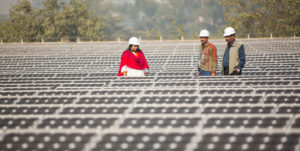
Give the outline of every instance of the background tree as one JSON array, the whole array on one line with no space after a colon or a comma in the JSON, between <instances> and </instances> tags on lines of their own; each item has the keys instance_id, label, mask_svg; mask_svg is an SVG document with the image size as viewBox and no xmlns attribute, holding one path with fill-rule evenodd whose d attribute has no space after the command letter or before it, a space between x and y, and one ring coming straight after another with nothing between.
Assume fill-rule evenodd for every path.
<instances>
[{"instance_id":1,"label":"background tree","mask_svg":"<svg viewBox=\"0 0 300 151\"><path fill-rule=\"evenodd\" d=\"M71 41L75 41L78 37L82 37L85 39L94 39L102 38L102 34L103 30L102 24L100 18L92 15L92 13L88 10L88 6L85 1L74 0L70 0L70 3L59 2L58 0L48 0L44 2L45 9L43 10L43 14L45 17L44 27L46 32L45 33L45 37L52 39L63 37Z\"/></svg>"},{"instance_id":2,"label":"background tree","mask_svg":"<svg viewBox=\"0 0 300 151\"><path fill-rule=\"evenodd\" d=\"M40 10L32 8L30 3L26 0L23 1L19 1L17 5L13 6L10 10L10 23L6 23L5 25L10 25L13 27L11 28L7 27L9 28L2 29L3 31L2 33L6 32L3 30L8 30L6 33L6 37L10 37L10 41L16 41L22 39L25 41L34 41L43 34L43 30L41 27L41 23L42 21L40 16L39 18Z\"/></svg>"},{"instance_id":3,"label":"background tree","mask_svg":"<svg viewBox=\"0 0 300 151\"><path fill-rule=\"evenodd\" d=\"M291 36L300 34L300 21L299 0L254 0L250 1L242 0L167 0L160 1L146 0L125 1L113 0L44 0L40 8L33 8L30 4L28 0L20 0L15 6L11 8L9 20L1 15L0 20L0 37L5 41L18 41L22 38L26 41L39 41L42 37L47 41L59 41L63 36L65 40L75 41L78 36L85 40L115 40L119 37L123 40L127 40L133 36L141 37L144 39L157 39L161 36L165 39L180 39L181 36L191 39L198 39L198 34L201 29L208 29L212 38L222 38L224 28L229 25L234 27L237 31L239 37L246 37L248 33L253 37L260 37L269 36L271 32L275 36Z\"/></svg>"},{"instance_id":4,"label":"background tree","mask_svg":"<svg viewBox=\"0 0 300 151\"><path fill-rule=\"evenodd\" d=\"M300 29L299 31L300 21L299 23L300 14L299 10L300 4L298 0L287 0L283 1L279 0L254 0L250 1L242 0L224 0L222 4L226 7L224 13L227 21L231 26L235 27L239 34L242 35L251 34L252 37L261 37L268 36L272 33L275 36L292 36L294 33L299 36Z\"/></svg>"},{"instance_id":5,"label":"background tree","mask_svg":"<svg viewBox=\"0 0 300 151\"><path fill-rule=\"evenodd\" d=\"M44 0L42 8L33 8L28 0L22 0L10 9L10 21L1 23L0 30L0 34L1 38L5 41L19 41L21 38L25 41L39 41L43 38L48 41L56 41L63 37L65 37L66 40L75 41L77 37L83 37L88 39L86 40L91 40L102 39L103 31L103 26L100 18L92 15L85 1L75 0L71 0L67 3L57 0Z\"/></svg>"}]
</instances>

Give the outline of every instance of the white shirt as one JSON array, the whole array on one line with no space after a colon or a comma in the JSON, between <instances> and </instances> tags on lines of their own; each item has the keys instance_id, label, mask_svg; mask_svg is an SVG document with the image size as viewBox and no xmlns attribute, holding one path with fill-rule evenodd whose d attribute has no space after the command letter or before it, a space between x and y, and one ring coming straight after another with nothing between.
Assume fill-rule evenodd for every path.
<instances>
[{"instance_id":1,"label":"white shirt","mask_svg":"<svg viewBox=\"0 0 300 151\"><path fill-rule=\"evenodd\" d=\"M145 76L144 71L145 70L139 70L131 68L125 65L125 66L122 67L121 72L127 72L127 76L132 77L141 77Z\"/></svg>"}]
</instances>

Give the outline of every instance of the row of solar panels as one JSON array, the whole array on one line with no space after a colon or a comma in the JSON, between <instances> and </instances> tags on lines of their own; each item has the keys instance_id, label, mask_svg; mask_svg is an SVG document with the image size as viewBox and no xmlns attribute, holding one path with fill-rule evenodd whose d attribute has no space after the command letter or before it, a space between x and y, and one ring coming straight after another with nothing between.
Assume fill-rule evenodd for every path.
<instances>
[{"instance_id":1,"label":"row of solar panels","mask_svg":"<svg viewBox=\"0 0 300 151\"><path fill-rule=\"evenodd\" d=\"M38 115L49 114L69 114L73 115L80 114L124 114L129 111L132 114L300 114L300 108L299 104L281 104L277 105L273 104L267 105L269 104L212 104L198 105L194 104L188 105L182 104L175 106L169 106L173 104L149 104L149 107L145 104L140 104L140 106L136 106L131 109L127 106L120 106L121 104L112 104L108 105L106 104L102 104L95 106L95 104L89 104L65 105L61 108L62 105L50 105L46 104L40 105L28 105L26 104L22 105L15 105L11 106L3 105L0 106L0 115L29 115L34 114ZM113 105L118 105L114 107Z\"/></svg>"},{"instance_id":2,"label":"row of solar panels","mask_svg":"<svg viewBox=\"0 0 300 151\"><path fill-rule=\"evenodd\" d=\"M197 103L202 104L300 104L300 94L288 95L281 95L283 94L275 95L273 94L265 96L256 94L248 95L243 94L243 95L232 94L228 95L220 94L222 95L201 95L201 96L186 94L175 94L170 96L158 95L160 96L146 95L145 94L141 97L136 97L137 94L130 96L126 95L117 97L113 95L111 96L97 96L97 93L96 96L63 96L59 97L53 96L44 97L46 96L38 97L24 97L20 98L12 97L0 97L0 104L53 104L131 104L135 102L138 104L193 104Z\"/></svg>"},{"instance_id":3,"label":"row of solar panels","mask_svg":"<svg viewBox=\"0 0 300 151\"><path fill-rule=\"evenodd\" d=\"M164 133L159 132L151 133L142 132L130 133L107 133L98 136L94 133L88 133L82 134L77 132L69 133L63 133L59 132L55 133L41 133L28 132L24 133L11 133L2 138L0 148L2 150L76 150L89 149L97 151L112 150L145 150L164 151L168 150L172 151L174 150L179 151L187 149L198 151L206 151L210 150L214 151L225 150L239 151L244 150L282 151L299 150L298 139L300 135L299 133L265 133L256 133L252 134L235 132L237 133L228 132L224 133L214 133L208 132L203 134L203 136L199 137L194 133L182 133L178 132ZM87 143L93 139L97 140L89 144ZM195 146L189 143L194 140Z\"/></svg>"},{"instance_id":4,"label":"row of solar panels","mask_svg":"<svg viewBox=\"0 0 300 151\"><path fill-rule=\"evenodd\" d=\"M276 95L292 94L290 95L300 94L300 87L288 88L280 88L276 87L272 88L250 88L252 87L244 88L200 88L194 89L196 88L190 88L180 89L182 88L174 89L155 89L149 88L145 89L138 88L129 90L127 89L114 89L110 88L103 90L46 90L40 90L36 91L32 90L22 91L1 91L0 96L4 97L25 96L23 97L36 96L40 97L45 96L54 96L58 97L67 96L74 96L81 95L79 96L92 95L98 95L98 97L104 95L120 95L118 96L127 95L159 95L199 95L240 95L244 94L249 95L253 94L254 95L273 95L278 96Z\"/></svg>"},{"instance_id":5,"label":"row of solar panels","mask_svg":"<svg viewBox=\"0 0 300 151\"><path fill-rule=\"evenodd\" d=\"M81 80L104 79L108 79L118 81L119 79L116 78L116 73L114 72L106 72L104 73L94 72L89 74L85 73L69 73L61 74L55 73L51 74L47 73L35 74L0 74L1 79L0 80L1 81L6 81L11 80L12 82L15 81L27 81L34 80L32 81L49 80L72 80ZM205 80L213 81L211 80L223 81L221 80L229 81L227 80L233 81L244 80L242 81L253 80L258 80L256 81L263 80L296 80L300 78L292 74L294 72L290 72L291 74L287 74L284 76L279 74L282 73L289 73L287 72L273 72L278 74L274 74L263 76L258 75L248 76L233 76L229 77L227 76L209 77L211 78L205 77L200 77L199 80ZM191 76L192 74L191 73L175 72L160 72L156 73L150 73L151 75L147 77L143 77L127 78L127 82L139 80L143 80L159 78L166 78L164 77L173 78L184 79L188 80L188 79L192 80ZM153 74L155 76L150 76Z\"/></svg>"},{"instance_id":6,"label":"row of solar panels","mask_svg":"<svg viewBox=\"0 0 300 151\"><path fill-rule=\"evenodd\" d=\"M114 116L110 117L91 117L87 116L82 118L82 115L72 116L56 116L46 115L42 118L35 116L30 117L10 116L2 116L0 119L0 129L4 130L11 129L80 129L108 129L114 126L121 128L137 129L154 128L193 128L197 127L208 128L238 128L242 129L251 128L261 129L266 128L282 129L295 128L300 128L300 117L298 116L294 118L292 116L283 114L277 115L257 115L223 116L218 115L214 116L200 115L192 115L194 116L185 115L188 117L172 117L164 116L166 117L147 116L137 115L130 116L132 115L127 115L125 119L118 117Z\"/></svg>"}]
</instances>

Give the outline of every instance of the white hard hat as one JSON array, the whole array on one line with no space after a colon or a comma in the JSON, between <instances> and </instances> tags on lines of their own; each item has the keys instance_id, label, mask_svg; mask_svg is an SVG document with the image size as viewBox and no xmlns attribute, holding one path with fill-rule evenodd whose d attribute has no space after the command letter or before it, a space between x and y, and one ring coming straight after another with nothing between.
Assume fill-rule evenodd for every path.
<instances>
[{"instance_id":1,"label":"white hard hat","mask_svg":"<svg viewBox=\"0 0 300 151\"><path fill-rule=\"evenodd\" d=\"M228 36L232 35L236 33L234 29L235 28L230 27L226 27L228 28L225 28L224 32L224 36Z\"/></svg>"},{"instance_id":2,"label":"white hard hat","mask_svg":"<svg viewBox=\"0 0 300 151\"><path fill-rule=\"evenodd\" d=\"M139 40L135 37L131 37L129 40L129 45L140 45Z\"/></svg>"},{"instance_id":3,"label":"white hard hat","mask_svg":"<svg viewBox=\"0 0 300 151\"><path fill-rule=\"evenodd\" d=\"M200 31L199 37L209 37L209 33L208 30L204 29Z\"/></svg>"}]
</instances>

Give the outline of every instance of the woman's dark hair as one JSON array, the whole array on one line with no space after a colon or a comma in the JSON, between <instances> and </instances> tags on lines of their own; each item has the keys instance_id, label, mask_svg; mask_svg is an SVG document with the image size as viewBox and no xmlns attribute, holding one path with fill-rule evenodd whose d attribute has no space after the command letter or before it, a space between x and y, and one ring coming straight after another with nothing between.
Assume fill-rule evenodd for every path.
<instances>
[{"instance_id":1,"label":"woman's dark hair","mask_svg":"<svg viewBox=\"0 0 300 151\"><path fill-rule=\"evenodd\" d=\"M130 44L127 50L131 51L133 50L131 50L132 46L132 45ZM137 51L141 51L140 50L138 45Z\"/></svg>"}]
</instances>

